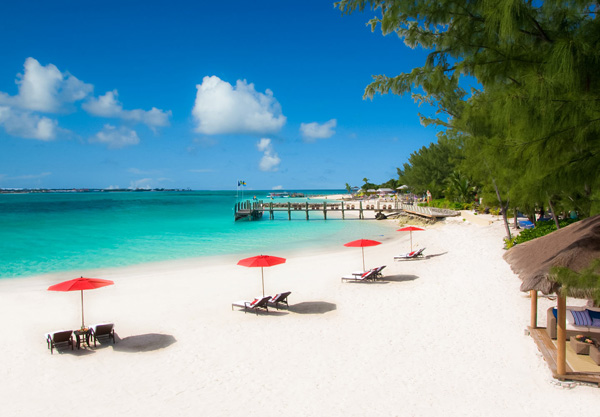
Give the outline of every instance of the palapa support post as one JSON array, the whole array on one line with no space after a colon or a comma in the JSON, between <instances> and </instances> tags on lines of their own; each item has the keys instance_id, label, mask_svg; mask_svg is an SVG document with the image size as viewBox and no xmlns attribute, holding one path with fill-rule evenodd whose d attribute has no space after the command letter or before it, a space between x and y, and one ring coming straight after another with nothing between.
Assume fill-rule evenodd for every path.
<instances>
[{"instance_id":1,"label":"palapa support post","mask_svg":"<svg viewBox=\"0 0 600 417\"><path fill-rule=\"evenodd\" d=\"M342 200L341 205L342 217L343 221L345 219L344 208L344 203Z\"/></svg>"},{"instance_id":2,"label":"palapa support post","mask_svg":"<svg viewBox=\"0 0 600 417\"><path fill-rule=\"evenodd\" d=\"M273 204L274 203L270 202L270 218L273 219L274 219Z\"/></svg>"},{"instance_id":3,"label":"palapa support post","mask_svg":"<svg viewBox=\"0 0 600 417\"><path fill-rule=\"evenodd\" d=\"M323 207L324 219L325 220L327 220L327 203L325 202Z\"/></svg>"},{"instance_id":4,"label":"palapa support post","mask_svg":"<svg viewBox=\"0 0 600 417\"><path fill-rule=\"evenodd\" d=\"M287 203L288 215L288 220L291 220L291 203L289 202Z\"/></svg>"},{"instance_id":5,"label":"palapa support post","mask_svg":"<svg viewBox=\"0 0 600 417\"><path fill-rule=\"evenodd\" d=\"M566 297L564 297L559 294L557 297L557 375L566 375Z\"/></svg>"},{"instance_id":6,"label":"palapa support post","mask_svg":"<svg viewBox=\"0 0 600 417\"><path fill-rule=\"evenodd\" d=\"M309 207L308 202L305 203L306 215L306 220L309 220Z\"/></svg>"},{"instance_id":7,"label":"palapa support post","mask_svg":"<svg viewBox=\"0 0 600 417\"><path fill-rule=\"evenodd\" d=\"M537 327L537 317L538 299L538 295L537 290L530 290L531 304L531 318L530 325L532 329L536 329Z\"/></svg>"},{"instance_id":8,"label":"palapa support post","mask_svg":"<svg viewBox=\"0 0 600 417\"><path fill-rule=\"evenodd\" d=\"M362 202L361 200L359 203L359 219L364 219L363 213L363 209Z\"/></svg>"}]
</instances>

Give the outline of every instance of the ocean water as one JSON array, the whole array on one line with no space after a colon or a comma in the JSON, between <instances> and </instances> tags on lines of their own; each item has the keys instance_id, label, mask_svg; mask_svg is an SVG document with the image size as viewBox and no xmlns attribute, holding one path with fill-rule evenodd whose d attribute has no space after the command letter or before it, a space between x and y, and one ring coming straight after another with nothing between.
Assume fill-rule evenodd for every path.
<instances>
[{"instance_id":1,"label":"ocean water","mask_svg":"<svg viewBox=\"0 0 600 417\"><path fill-rule=\"evenodd\" d=\"M62 271L76 271L94 268L124 266L150 262L229 254L251 255L263 253L286 257L285 251L300 248L339 245L351 240L362 238L376 239L393 230L386 224L373 220L368 221L332 219L324 220L321 212L310 212L311 221L306 221L304 212L293 212L292 221L288 220L287 213L275 213L275 220L270 220L267 212L260 221L234 221L235 191L189 191L185 192L120 192L0 194L0 278L13 278ZM338 194L343 191L303 190L305 194ZM252 191L249 196L268 201L267 192ZM273 201L306 201L306 199L274 199Z\"/></svg>"}]
</instances>

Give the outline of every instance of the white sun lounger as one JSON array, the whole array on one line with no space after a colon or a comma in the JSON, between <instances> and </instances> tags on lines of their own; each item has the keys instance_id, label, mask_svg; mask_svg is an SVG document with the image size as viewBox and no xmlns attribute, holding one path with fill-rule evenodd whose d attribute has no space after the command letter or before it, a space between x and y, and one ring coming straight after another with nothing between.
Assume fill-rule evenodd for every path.
<instances>
[{"instance_id":1,"label":"white sun lounger","mask_svg":"<svg viewBox=\"0 0 600 417\"><path fill-rule=\"evenodd\" d=\"M412 260L420 258L424 257L423 256L423 251L427 248L421 248L419 250L404 254L399 254L401 255L394 256L394 260Z\"/></svg>"},{"instance_id":2,"label":"white sun lounger","mask_svg":"<svg viewBox=\"0 0 600 417\"><path fill-rule=\"evenodd\" d=\"M245 313L248 311L255 311L258 316L258 310L262 309L268 312L268 303L271 298L270 296L263 296L265 297L256 298L252 301L237 301L232 304L232 311L234 306L237 307L243 308Z\"/></svg>"},{"instance_id":3,"label":"white sun lounger","mask_svg":"<svg viewBox=\"0 0 600 417\"><path fill-rule=\"evenodd\" d=\"M356 275L352 274L341 277L342 282L346 281L350 281L365 282L369 280L373 280L375 278L376 274L376 269L372 269L363 273L362 275Z\"/></svg>"}]
</instances>

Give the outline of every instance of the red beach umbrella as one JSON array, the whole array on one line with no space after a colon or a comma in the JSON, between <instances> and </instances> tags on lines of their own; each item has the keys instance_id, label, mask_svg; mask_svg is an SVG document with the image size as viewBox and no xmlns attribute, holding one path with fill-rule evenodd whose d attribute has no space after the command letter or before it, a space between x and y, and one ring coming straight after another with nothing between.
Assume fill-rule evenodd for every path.
<instances>
[{"instance_id":1,"label":"red beach umbrella","mask_svg":"<svg viewBox=\"0 0 600 417\"><path fill-rule=\"evenodd\" d=\"M83 294L83 290L88 290L95 289L114 284L114 282L110 280L101 279L95 278L87 278L81 277L71 280L62 282L48 287L48 291L81 291L82 320L82 328L85 328L84 321Z\"/></svg>"},{"instance_id":2,"label":"red beach umbrella","mask_svg":"<svg viewBox=\"0 0 600 417\"><path fill-rule=\"evenodd\" d=\"M243 259L238 261L237 265L249 267L261 267L262 286L263 294L263 298L265 293L264 290L264 272L263 268L278 265L286 262L286 259L278 257L266 255L260 255L252 257Z\"/></svg>"},{"instance_id":3,"label":"red beach umbrella","mask_svg":"<svg viewBox=\"0 0 600 417\"><path fill-rule=\"evenodd\" d=\"M424 231L425 229L413 226L408 226L397 230L398 231L409 231L410 233L411 249L411 253L412 251L412 231Z\"/></svg>"},{"instance_id":4,"label":"red beach umbrella","mask_svg":"<svg viewBox=\"0 0 600 417\"><path fill-rule=\"evenodd\" d=\"M364 253L364 247L375 246L381 244L381 242L365 239L360 239L358 240L352 241L345 244L344 245L344 246L349 247L361 247L362 252L363 264L363 271L365 270Z\"/></svg>"}]
</instances>

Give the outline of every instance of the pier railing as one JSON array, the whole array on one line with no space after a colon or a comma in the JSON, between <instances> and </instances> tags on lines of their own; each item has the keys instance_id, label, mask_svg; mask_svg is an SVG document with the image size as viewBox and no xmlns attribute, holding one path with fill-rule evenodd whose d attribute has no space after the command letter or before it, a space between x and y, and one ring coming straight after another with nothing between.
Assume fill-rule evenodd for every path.
<instances>
[{"instance_id":1,"label":"pier railing","mask_svg":"<svg viewBox=\"0 0 600 417\"><path fill-rule=\"evenodd\" d=\"M263 214L263 201L255 201L245 200L247 201L237 202L234 207L235 217L235 221L243 219L254 220L261 218Z\"/></svg>"},{"instance_id":2,"label":"pier railing","mask_svg":"<svg viewBox=\"0 0 600 417\"><path fill-rule=\"evenodd\" d=\"M275 212L287 212L289 221L292 217L292 212L300 211L305 213L306 219L309 220L309 212L322 211L326 221L328 212L341 212L342 219L345 219L345 211L357 211L360 219L364 219L364 211L371 210L378 212L399 212L403 211L408 213L430 218L439 218L455 216L459 215L459 212L452 210L428 207L422 207L412 204L406 204L396 201L378 201L374 203L367 201L343 201L331 203L325 202L320 203L298 202L274 202L264 203L261 201L248 201L237 203L235 207L236 220L248 217L252 220L262 217L264 211L269 212L269 218L274 219Z\"/></svg>"}]
</instances>

